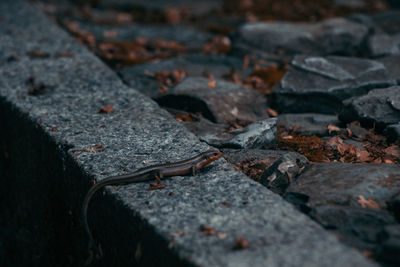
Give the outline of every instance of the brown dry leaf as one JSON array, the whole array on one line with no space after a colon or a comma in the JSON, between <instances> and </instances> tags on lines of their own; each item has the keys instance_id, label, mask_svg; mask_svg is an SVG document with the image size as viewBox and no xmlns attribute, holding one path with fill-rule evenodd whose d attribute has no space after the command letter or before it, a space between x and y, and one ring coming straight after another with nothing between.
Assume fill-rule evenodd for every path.
<instances>
[{"instance_id":1,"label":"brown dry leaf","mask_svg":"<svg viewBox=\"0 0 400 267\"><path fill-rule=\"evenodd\" d=\"M198 121L198 120L193 114L189 113L184 113L186 114L175 114L173 115L176 120L180 122L189 122Z\"/></svg>"},{"instance_id":2,"label":"brown dry leaf","mask_svg":"<svg viewBox=\"0 0 400 267\"><path fill-rule=\"evenodd\" d=\"M234 68L232 68L227 74L222 77L227 80L236 84L237 84L241 85L242 83L241 78L241 74L236 72Z\"/></svg>"},{"instance_id":3,"label":"brown dry leaf","mask_svg":"<svg viewBox=\"0 0 400 267\"><path fill-rule=\"evenodd\" d=\"M388 148L384 149L384 153L385 152L387 156L396 158L400 158L400 147L396 145L391 145L393 146L387 147Z\"/></svg>"},{"instance_id":4,"label":"brown dry leaf","mask_svg":"<svg viewBox=\"0 0 400 267\"><path fill-rule=\"evenodd\" d=\"M268 107L267 112L271 117L277 117L278 115L278 113L273 109L269 108Z\"/></svg>"},{"instance_id":5,"label":"brown dry leaf","mask_svg":"<svg viewBox=\"0 0 400 267\"><path fill-rule=\"evenodd\" d=\"M121 12L117 14L116 19L119 24L122 24L131 22L133 19L132 15L128 13L125 13Z\"/></svg>"},{"instance_id":6,"label":"brown dry leaf","mask_svg":"<svg viewBox=\"0 0 400 267\"><path fill-rule=\"evenodd\" d=\"M186 76L186 72L184 70L180 69L176 69L174 70L173 70L171 75L173 79L173 83L176 84L182 81Z\"/></svg>"},{"instance_id":7,"label":"brown dry leaf","mask_svg":"<svg viewBox=\"0 0 400 267\"><path fill-rule=\"evenodd\" d=\"M338 136L333 136L335 137L330 138L326 143L331 149L336 150L338 151L340 155L344 155L345 151L346 153L347 146L344 144L342 139Z\"/></svg>"},{"instance_id":8,"label":"brown dry leaf","mask_svg":"<svg viewBox=\"0 0 400 267\"><path fill-rule=\"evenodd\" d=\"M250 243L243 237L239 237L241 238L236 239L234 243L233 249L238 250L248 248L250 247Z\"/></svg>"},{"instance_id":9,"label":"brown dry leaf","mask_svg":"<svg viewBox=\"0 0 400 267\"><path fill-rule=\"evenodd\" d=\"M113 107L110 105L106 105L108 106L105 106L99 109L98 113L104 114L109 113L114 111Z\"/></svg>"},{"instance_id":10,"label":"brown dry leaf","mask_svg":"<svg viewBox=\"0 0 400 267\"><path fill-rule=\"evenodd\" d=\"M367 200L363 195L359 195L357 201L361 206L361 207L365 208L367 207L371 208L380 209L379 205L372 199L374 198L370 198Z\"/></svg>"},{"instance_id":11,"label":"brown dry leaf","mask_svg":"<svg viewBox=\"0 0 400 267\"><path fill-rule=\"evenodd\" d=\"M113 30L108 30L103 32L103 36L106 38L115 38L119 36L117 35L119 35L117 31Z\"/></svg>"},{"instance_id":12,"label":"brown dry leaf","mask_svg":"<svg viewBox=\"0 0 400 267\"><path fill-rule=\"evenodd\" d=\"M216 80L210 80L207 84L208 87L211 88L215 88L216 86Z\"/></svg>"},{"instance_id":13,"label":"brown dry leaf","mask_svg":"<svg viewBox=\"0 0 400 267\"><path fill-rule=\"evenodd\" d=\"M225 36L215 36L211 42L207 43L203 46L203 53L210 54L228 54L231 50L231 42L229 38Z\"/></svg>"},{"instance_id":14,"label":"brown dry leaf","mask_svg":"<svg viewBox=\"0 0 400 267\"><path fill-rule=\"evenodd\" d=\"M162 94L164 94L168 92L169 90L170 89L166 86L163 85L159 87L158 91Z\"/></svg>"},{"instance_id":15,"label":"brown dry leaf","mask_svg":"<svg viewBox=\"0 0 400 267\"><path fill-rule=\"evenodd\" d=\"M250 56L246 55L243 57L243 60L242 69L247 69L249 67L250 61Z\"/></svg>"},{"instance_id":16,"label":"brown dry leaf","mask_svg":"<svg viewBox=\"0 0 400 267\"><path fill-rule=\"evenodd\" d=\"M255 66L251 75L244 81L244 85L245 85L260 92L265 95L268 95L272 93L273 89L280 81L285 74L286 70L277 66L265 67L261 67Z\"/></svg>"},{"instance_id":17,"label":"brown dry leaf","mask_svg":"<svg viewBox=\"0 0 400 267\"><path fill-rule=\"evenodd\" d=\"M330 134L333 132L340 132L341 130L340 128L332 124L329 124L327 127L329 135Z\"/></svg>"},{"instance_id":18,"label":"brown dry leaf","mask_svg":"<svg viewBox=\"0 0 400 267\"><path fill-rule=\"evenodd\" d=\"M32 58L48 58L49 56L50 55L39 50L31 50L33 51L29 51L27 54Z\"/></svg>"},{"instance_id":19,"label":"brown dry leaf","mask_svg":"<svg viewBox=\"0 0 400 267\"><path fill-rule=\"evenodd\" d=\"M306 157L311 161L316 162L330 162L330 161L326 154L324 142L317 136L304 136L292 134L293 138L289 139L279 136L278 139L278 147L282 149L286 149L297 152L302 154Z\"/></svg>"},{"instance_id":20,"label":"brown dry leaf","mask_svg":"<svg viewBox=\"0 0 400 267\"><path fill-rule=\"evenodd\" d=\"M182 236L186 234L183 230L178 230L177 232L169 233L169 236L176 237Z\"/></svg>"},{"instance_id":21,"label":"brown dry leaf","mask_svg":"<svg viewBox=\"0 0 400 267\"><path fill-rule=\"evenodd\" d=\"M363 149L364 150L361 150L357 156L357 162L369 162L373 161L373 159L370 154L367 150Z\"/></svg>"},{"instance_id":22,"label":"brown dry leaf","mask_svg":"<svg viewBox=\"0 0 400 267\"><path fill-rule=\"evenodd\" d=\"M71 57L72 55L70 52L66 51L63 52L58 54L55 56L59 58L60 57Z\"/></svg>"},{"instance_id":23,"label":"brown dry leaf","mask_svg":"<svg viewBox=\"0 0 400 267\"><path fill-rule=\"evenodd\" d=\"M216 235L217 233L215 229L209 226L203 225L201 225L200 228L200 230L203 234L208 235Z\"/></svg>"}]
</instances>

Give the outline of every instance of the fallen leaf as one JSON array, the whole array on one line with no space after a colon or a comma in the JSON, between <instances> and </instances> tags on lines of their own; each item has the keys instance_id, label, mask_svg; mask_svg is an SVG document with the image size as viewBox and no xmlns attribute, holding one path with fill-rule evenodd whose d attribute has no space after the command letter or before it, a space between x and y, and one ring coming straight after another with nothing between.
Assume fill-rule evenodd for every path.
<instances>
[{"instance_id":1,"label":"fallen leaf","mask_svg":"<svg viewBox=\"0 0 400 267\"><path fill-rule=\"evenodd\" d=\"M114 111L113 107L110 105L106 105L108 106L105 106L101 108L99 108L101 109L97 112L103 114L109 113Z\"/></svg>"},{"instance_id":2,"label":"fallen leaf","mask_svg":"<svg viewBox=\"0 0 400 267\"><path fill-rule=\"evenodd\" d=\"M29 51L27 54L32 58L48 58L49 56L49 54L43 52L38 50L31 50L33 51Z\"/></svg>"},{"instance_id":3,"label":"fallen leaf","mask_svg":"<svg viewBox=\"0 0 400 267\"><path fill-rule=\"evenodd\" d=\"M379 205L372 199L374 198L370 198L367 200L363 195L359 195L357 201L361 206L361 207L365 208L367 207L371 208L380 209Z\"/></svg>"},{"instance_id":4,"label":"fallen leaf","mask_svg":"<svg viewBox=\"0 0 400 267\"><path fill-rule=\"evenodd\" d=\"M169 233L169 236L176 237L182 236L186 234L185 233L183 230L179 230L179 231L171 233Z\"/></svg>"},{"instance_id":5,"label":"fallen leaf","mask_svg":"<svg viewBox=\"0 0 400 267\"><path fill-rule=\"evenodd\" d=\"M227 233L219 232L221 233L217 233L217 237L221 239L225 239L227 237Z\"/></svg>"},{"instance_id":6,"label":"fallen leaf","mask_svg":"<svg viewBox=\"0 0 400 267\"><path fill-rule=\"evenodd\" d=\"M210 54L228 54L231 50L231 42L229 38L225 36L215 36L211 42L207 43L203 46L203 53Z\"/></svg>"},{"instance_id":7,"label":"fallen leaf","mask_svg":"<svg viewBox=\"0 0 400 267\"><path fill-rule=\"evenodd\" d=\"M248 248L250 247L250 243L243 237L241 237L235 240L233 249L238 250Z\"/></svg>"},{"instance_id":8,"label":"fallen leaf","mask_svg":"<svg viewBox=\"0 0 400 267\"><path fill-rule=\"evenodd\" d=\"M387 147L388 148L384 149L384 153L385 152L387 156L395 157L396 158L400 158L400 147L396 145L391 145L393 146Z\"/></svg>"},{"instance_id":9,"label":"fallen leaf","mask_svg":"<svg viewBox=\"0 0 400 267\"><path fill-rule=\"evenodd\" d=\"M369 162L373 160L373 159L370 154L367 150L361 150L359 154L357 156L358 159L357 162Z\"/></svg>"},{"instance_id":10,"label":"fallen leaf","mask_svg":"<svg viewBox=\"0 0 400 267\"><path fill-rule=\"evenodd\" d=\"M207 83L208 87L213 88L217 87L216 86L216 80L212 80Z\"/></svg>"},{"instance_id":11,"label":"fallen leaf","mask_svg":"<svg viewBox=\"0 0 400 267\"><path fill-rule=\"evenodd\" d=\"M278 115L278 114L274 109L268 108L267 111L268 114L273 117L277 117Z\"/></svg>"},{"instance_id":12,"label":"fallen leaf","mask_svg":"<svg viewBox=\"0 0 400 267\"><path fill-rule=\"evenodd\" d=\"M200 228L200 230L203 234L208 235L216 235L217 233L215 229L211 227L205 225L201 225Z\"/></svg>"},{"instance_id":13,"label":"fallen leaf","mask_svg":"<svg viewBox=\"0 0 400 267\"><path fill-rule=\"evenodd\" d=\"M66 51L63 52L58 54L55 56L59 58L60 57L71 57L72 55L70 52Z\"/></svg>"},{"instance_id":14,"label":"fallen leaf","mask_svg":"<svg viewBox=\"0 0 400 267\"><path fill-rule=\"evenodd\" d=\"M164 94L168 92L169 90L169 88L167 86L163 85L159 87L158 91L162 94Z\"/></svg>"},{"instance_id":15,"label":"fallen leaf","mask_svg":"<svg viewBox=\"0 0 400 267\"><path fill-rule=\"evenodd\" d=\"M340 128L332 124L329 124L327 127L329 135L330 134L333 132L340 132L341 130Z\"/></svg>"},{"instance_id":16,"label":"fallen leaf","mask_svg":"<svg viewBox=\"0 0 400 267\"><path fill-rule=\"evenodd\" d=\"M119 35L117 31L113 30L108 30L103 32L103 36L106 38L115 38L119 36L117 35Z\"/></svg>"}]
</instances>

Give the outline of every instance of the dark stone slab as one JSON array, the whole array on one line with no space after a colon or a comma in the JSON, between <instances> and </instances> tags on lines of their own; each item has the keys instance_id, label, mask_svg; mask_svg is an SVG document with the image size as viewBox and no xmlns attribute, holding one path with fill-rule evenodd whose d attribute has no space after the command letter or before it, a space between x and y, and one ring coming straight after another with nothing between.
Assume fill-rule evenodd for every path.
<instances>
[{"instance_id":1,"label":"dark stone slab","mask_svg":"<svg viewBox=\"0 0 400 267\"><path fill-rule=\"evenodd\" d=\"M263 22L245 24L237 30L233 36L233 48L247 54L256 54L268 58L281 58L285 56L292 56L297 54L318 55L340 54L345 55L356 55L360 50L362 43L368 32L368 28L364 25L341 18L336 18L317 23L308 24L304 23L293 23L279 22L261 23Z\"/></svg>"},{"instance_id":2,"label":"dark stone slab","mask_svg":"<svg viewBox=\"0 0 400 267\"><path fill-rule=\"evenodd\" d=\"M376 31L381 32L383 32L391 35L393 34L400 33L400 10L399 10L394 9L383 12L381 12L371 16L376 28L377 28Z\"/></svg>"},{"instance_id":3,"label":"dark stone slab","mask_svg":"<svg viewBox=\"0 0 400 267\"><path fill-rule=\"evenodd\" d=\"M386 34L377 34L369 38L368 42L368 46L369 52L371 57L378 57L390 55L399 55L400 53L400 34L394 35L395 36L390 36Z\"/></svg>"},{"instance_id":4,"label":"dark stone slab","mask_svg":"<svg viewBox=\"0 0 400 267\"><path fill-rule=\"evenodd\" d=\"M220 148L241 148L260 149L273 148L276 144L276 135L277 131L276 124L276 118L271 118L264 120L258 121L247 126L243 128L236 129L229 132L222 132L215 134L207 134L200 137L200 139L210 145Z\"/></svg>"},{"instance_id":5,"label":"dark stone slab","mask_svg":"<svg viewBox=\"0 0 400 267\"><path fill-rule=\"evenodd\" d=\"M227 125L214 123L204 118L200 118L200 120L198 121L187 122L183 122L183 125L190 131L200 138L209 135L221 134L222 133L230 126Z\"/></svg>"},{"instance_id":6,"label":"dark stone slab","mask_svg":"<svg viewBox=\"0 0 400 267\"><path fill-rule=\"evenodd\" d=\"M334 126L341 127L344 125L338 120L337 116L312 113L305 113L301 114L287 114L279 115L277 125L282 128L287 130L296 128L295 132L299 134L310 136L316 135L321 137L330 135L328 128L328 125L332 125Z\"/></svg>"},{"instance_id":7,"label":"dark stone slab","mask_svg":"<svg viewBox=\"0 0 400 267\"><path fill-rule=\"evenodd\" d=\"M396 195L393 198L388 201L388 208L394 215L398 222L400 222L400 193Z\"/></svg>"},{"instance_id":8,"label":"dark stone slab","mask_svg":"<svg viewBox=\"0 0 400 267\"><path fill-rule=\"evenodd\" d=\"M400 260L399 256L400 250L400 224L395 224L397 225L389 225L385 227L381 234L383 241L381 246L379 250L378 251L378 257L382 260L388 263L398 265L400 264Z\"/></svg>"},{"instance_id":9,"label":"dark stone slab","mask_svg":"<svg viewBox=\"0 0 400 267\"><path fill-rule=\"evenodd\" d=\"M396 85L396 80L392 79L391 71L381 62L363 59L331 56L327 57L318 57L296 56L291 63L292 67L288 70L275 90L272 95L272 103L278 110L290 113L300 113L313 112L330 114L334 114L340 110L342 104L342 100L353 96L362 95L375 88L388 87L392 85Z\"/></svg>"},{"instance_id":10,"label":"dark stone slab","mask_svg":"<svg viewBox=\"0 0 400 267\"><path fill-rule=\"evenodd\" d=\"M396 141L400 142L400 123L396 123L398 124L394 124L387 126L387 128L385 130L385 134L390 142L394 142Z\"/></svg>"},{"instance_id":11,"label":"dark stone slab","mask_svg":"<svg viewBox=\"0 0 400 267\"><path fill-rule=\"evenodd\" d=\"M163 96L155 100L162 106L189 111L194 113L199 112L206 118L213 122L224 123L237 120L248 123L256 121L261 119L268 118L267 110L267 101L265 97L257 91L229 82L218 79L213 80L201 77L188 77Z\"/></svg>"},{"instance_id":12,"label":"dark stone slab","mask_svg":"<svg viewBox=\"0 0 400 267\"><path fill-rule=\"evenodd\" d=\"M192 54L184 57L169 59L154 63L149 63L131 67L126 67L119 70L119 73L123 80L132 87L138 90L149 97L156 98L164 95L159 90L161 85L154 76L148 75L148 73L155 73L165 71L172 71L178 69L183 70L186 76L199 76L212 75L216 78L219 79L228 74L232 68L245 75L245 71L241 71L241 67L243 63L242 60L234 57L214 55L208 55Z\"/></svg>"},{"instance_id":13,"label":"dark stone slab","mask_svg":"<svg viewBox=\"0 0 400 267\"><path fill-rule=\"evenodd\" d=\"M385 67L388 71L388 79L390 80L394 80L398 83L396 84L400 84L400 64L397 63L400 61L400 57L399 55L395 56L396 55L392 56L388 56L383 58L377 59L378 62L380 62L385 65Z\"/></svg>"},{"instance_id":14,"label":"dark stone slab","mask_svg":"<svg viewBox=\"0 0 400 267\"><path fill-rule=\"evenodd\" d=\"M382 129L391 124L396 124L400 122L400 86L395 86L389 88L372 90L366 95L351 98L343 102L344 106L339 115L340 120L345 122L358 121L365 125L372 126L375 124L378 129Z\"/></svg>"},{"instance_id":15,"label":"dark stone slab","mask_svg":"<svg viewBox=\"0 0 400 267\"><path fill-rule=\"evenodd\" d=\"M310 165L289 187L287 191L289 195L294 193L303 197L293 201L299 206L304 206L308 207L307 213L325 227L338 232L342 237L346 243L357 246L362 249L375 249L379 247L380 240L377 235L385 226L396 222L392 214L386 210L387 201L397 194L400 187L400 166L393 164L369 164L320 163ZM296 195L292 196L292 201Z\"/></svg>"},{"instance_id":16,"label":"dark stone slab","mask_svg":"<svg viewBox=\"0 0 400 267\"><path fill-rule=\"evenodd\" d=\"M0 188L2 194L1 209L7 216L1 230L8 232L19 252L6 255L10 266L39 265L82 265L86 259L87 241L80 223L81 202L87 190L93 183L93 179L100 180L109 175L121 174L152 164L183 159L210 148L188 132L165 111L148 98L123 84L115 73L26 2L21 0L0 1L0 13L4 19L0 22L0 42L3 54L16 53L23 54L41 41L47 32L59 44L51 51L63 51L69 47L73 52L71 57L36 59L24 58L19 61L8 62L0 66L0 122L4 127L0 134L0 149L9 152L7 178ZM174 177L165 181L167 190L147 191L148 185L144 183L118 187L108 187L94 198L89 208L89 221L96 239L102 246L105 257L101 263L107 266L141 264L145 266L184 266L193 265L216 266L265 266L266 260L270 266L318 265L331 266L374 266L365 257L341 244L335 238L305 216L299 213L279 197L235 170L221 158L195 177ZM38 82L51 86L52 90L42 95L29 95L26 80L33 75ZM250 249L233 250L234 243L242 235L251 245ZM199 230L201 225L207 225L222 233L218 236L207 236ZM114 112L102 114L97 111L106 105L113 105ZM89 148L101 143L105 149L96 153ZM220 202L231 203L229 208ZM74 149L83 149L75 154ZM18 44L14 48L10 43Z\"/></svg>"},{"instance_id":17,"label":"dark stone slab","mask_svg":"<svg viewBox=\"0 0 400 267\"><path fill-rule=\"evenodd\" d=\"M295 179L302 169L308 162L307 158L298 153L294 152L275 150L245 149L240 150L224 149L223 152L226 159L231 163L235 165L255 181L259 182L275 193L283 194L293 179Z\"/></svg>"}]
</instances>

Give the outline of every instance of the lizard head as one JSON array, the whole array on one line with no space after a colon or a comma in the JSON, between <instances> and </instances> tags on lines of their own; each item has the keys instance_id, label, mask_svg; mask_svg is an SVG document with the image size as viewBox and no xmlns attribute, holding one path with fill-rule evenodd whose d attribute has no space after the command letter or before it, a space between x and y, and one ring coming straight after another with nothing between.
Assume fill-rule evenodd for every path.
<instances>
[{"instance_id":1,"label":"lizard head","mask_svg":"<svg viewBox=\"0 0 400 267\"><path fill-rule=\"evenodd\" d=\"M202 154L202 158L203 160L198 163L197 168L198 169L200 169L214 161L222 157L222 152L214 150L210 150L210 151L205 152Z\"/></svg>"}]
</instances>

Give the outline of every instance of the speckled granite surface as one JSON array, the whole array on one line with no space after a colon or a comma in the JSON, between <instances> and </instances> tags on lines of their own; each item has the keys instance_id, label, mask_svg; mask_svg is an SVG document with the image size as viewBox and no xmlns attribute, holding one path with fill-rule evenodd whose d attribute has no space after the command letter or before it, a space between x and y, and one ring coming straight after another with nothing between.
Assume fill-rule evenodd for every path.
<instances>
[{"instance_id":1,"label":"speckled granite surface","mask_svg":"<svg viewBox=\"0 0 400 267\"><path fill-rule=\"evenodd\" d=\"M0 23L0 101L2 111L20 115L13 117L2 116L2 124L11 127L20 125L19 120L32 122L43 129L40 134L50 137L49 150L61 150L54 155L64 155L62 167L63 178L48 174L43 176L47 184L55 184L62 208L68 207L77 232L67 232L60 235L59 239L66 235L77 236L76 240L86 243L79 221L79 206L85 192L89 186L89 178L101 179L109 175L117 175L156 163L185 159L209 148L148 98L123 84L117 76L100 61L34 8L20 0L0 2L0 13L3 19ZM147 191L148 183L106 188L106 193L95 198L90 208L89 221L94 230L95 237L102 245L106 262L116 265L138 262L162 266L174 262L184 265L218 266L368 266L372 264L358 252L340 243L337 239L279 197L234 169L221 158L195 177L174 177L165 181L167 187L163 190ZM103 144L104 150L97 153L83 152L77 153L75 162L71 157L75 149L91 147L96 144ZM35 95L28 94L30 77L34 77L35 84L44 84L43 94ZM249 249L233 250L234 240L242 236L251 244ZM223 234L215 236L204 235L200 230L200 225L206 225ZM31 58L26 54L34 49L50 54L45 58ZM98 113L99 108L111 104L115 111L105 114ZM35 158L35 149L27 150L24 156ZM46 174L51 166L35 166ZM73 56L63 57L55 56L67 50ZM67 247L85 247L81 245L66 243ZM22 146L26 142L22 134L19 138ZM65 256L60 248L59 252L61 261ZM20 188L8 188L9 192Z\"/></svg>"}]
</instances>

